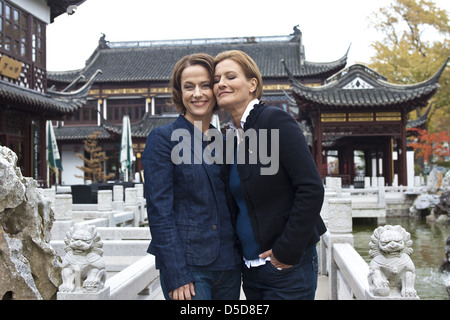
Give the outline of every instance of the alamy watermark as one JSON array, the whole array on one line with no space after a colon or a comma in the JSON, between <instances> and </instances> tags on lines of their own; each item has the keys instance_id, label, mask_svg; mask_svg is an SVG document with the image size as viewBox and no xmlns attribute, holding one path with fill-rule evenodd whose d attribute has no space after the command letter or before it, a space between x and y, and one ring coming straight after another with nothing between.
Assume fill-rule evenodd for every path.
<instances>
[{"instance_id":1,"label":"alamy watermark","mask_svg":"<svg viewBox=\"0 0 450 320\"><path fill-rule=\"evenodd\" d=\"M193 140L190 132L186 129L178 129L174 130L171 136L171 140L180 142L171 150L171 159L174 164L202 164L203 160L206 164L232 164L236 161L237 164L257 164L258 160L263 165L260 169L260 175L273 175L277 173L279 168L279 129L273 129L269 130L263 129L256 130L251 128L245 131L241 129L236 130L232 129L226 129L225 143L221 132L216 129L208 129L204 134L199 130L194 130L194 135ZM201 127L201 122L196 121L193 125L197 128ZM203 141L212 142L205 148L203 148ZM240 140L236 155L235 141ZM194 156L192 161L191 150L194 150Z\"/></svg>"}]
</instances>

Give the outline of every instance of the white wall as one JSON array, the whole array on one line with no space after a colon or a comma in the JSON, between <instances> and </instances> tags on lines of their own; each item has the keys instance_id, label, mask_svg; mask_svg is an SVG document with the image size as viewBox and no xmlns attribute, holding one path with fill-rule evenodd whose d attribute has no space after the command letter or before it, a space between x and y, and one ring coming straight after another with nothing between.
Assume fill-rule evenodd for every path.
<instances>
[{"instance_id":1,"label":"white wall","mask_svg":"<svg viewBox=\"0 0 450 320\"><path fill-rule=\"evenodd\" d=\"M79 169L75 166L83 166L83 160L76 156L76 153L82 153L84 149L83 144L77 145L62 145L60 150L61 158L61 162L63 169L61 176L62 185L84 184L84 179L78 178L74 175L81 175L84 173Z\"/></svg>"}]
</instances>

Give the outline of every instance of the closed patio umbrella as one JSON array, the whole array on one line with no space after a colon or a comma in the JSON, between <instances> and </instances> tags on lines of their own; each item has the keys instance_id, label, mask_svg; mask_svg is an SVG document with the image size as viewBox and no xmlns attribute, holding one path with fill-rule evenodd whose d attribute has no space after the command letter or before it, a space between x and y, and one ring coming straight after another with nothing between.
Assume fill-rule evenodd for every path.
<instances>
[{"instance_id":1,"label":"closed patio umbrella","mask_svg":"<svg viewBox=\"0 0 450 320\"><path fill-rule=\"evenodd\" d=\"M123 117L123 122L121 142L120 159L121 170L124 174L124 181L129 182L129 176L132 171L132 164L134 160L131 132L131 127L129 118L128 114Z\"/></svg>"},{"instance_id":2,"label":"closed patio umbrella","mask_svg":"<svg viewBox=\"0 0 450 320\"><path fill-rule=\"evenodd\" d=\"M55 136L52 123L51 121L47 121L47 128L46 132L47 136L47 157L48 167L53 168L55 172L56 178L56 185L58 181L58 176L59 170L62 170L62 166L59 152L58 147ZM48 178L47 177L49 183L49 176Z\"/></svg>"}]
</instances>

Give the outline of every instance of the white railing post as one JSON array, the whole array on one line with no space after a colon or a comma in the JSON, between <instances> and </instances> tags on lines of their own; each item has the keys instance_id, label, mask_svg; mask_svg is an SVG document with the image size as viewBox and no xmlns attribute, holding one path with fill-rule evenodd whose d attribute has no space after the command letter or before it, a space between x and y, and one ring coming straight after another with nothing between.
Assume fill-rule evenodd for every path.
<instances>
[{"instance_id":1,"label":"white railing post","mask_svg":"<svg viewBox=\"0 0 450 320\"><path fill-rule=\"evenodd\" d=\"M124 199L124 195L123 186L121 185L114 185L113 188L113 207L114 211L122 211L124 202L123 199Z\"/></svg>"},{"instance_id":2,"label":"white railing post","mask_svg":"<svg viewBox=\"0 0 450 320\"><path fill-rule=\"evenodd\" d=\"M135 188L126 188L125 191L125 201L124 210L126 211L130 211L134 212L134 218L133 225L134 227L138 227L140 218L139 220L140 215L138 203L137 198L137 189Z\"/></svg>"},{"instance_id":3,"label":"white railing post","mask_svg":"<svg viewBox=\"0 0 450 320\"><path fill-rule=\"evenodd\" d=\"M113 209L113 199L112 190L99 190L97 195L98 201L97 200L98 206L98 210L99 212L112 211Z\"/></svg>"},{"instance_id":4,"label":"white railing post","mask_svg":"<svg viewBox=\"0 0 450 320\"><path fill-rule=\"evenodd\" d=\"M54 202L51 206L53 210L55 220L52 227L51 232L51 239L56 240L64 239L67 231L72 227L74 223L72 217L72 194L57 194L54 198Z\"/></svg>"},{"instance_id":5,"label":"white railing post","mask_svg":"<svg viewBox=\"0 0 450 320\"><path fill-rule=\"evenodd\" d=\"M328 234L321 237L318 248L319 264L319 273L325 275L328 273L327 267L327 263L328 258L327 253L327 246ZM328 221L330 217L330 211L328 201L331 198L336 198L336 192L327 192L326 190L323 204L321 210L320 215L324 222L327 227L328 225Z\"/></svg>"},{"instance_id":6,"label":"white railing post","mask_svg":"<svg viewBox=\"0 0 450 320\"><path fill-rule=\"evenodd\" d=\"M139 208L140 212L140 216L139 223L144 222L144 221L147 216L147 211L146 213L145 207L146 201L144 197L144 184L140 183L136 183L135 186L135 187L137 191L137 201Z\"/></svg>"},{"instance_id":7,"label":"white railing post","mask_svg":"<svg viewBox=\"0 0 450 320\"><path fill-rule=\"evenodd\" d=\"M328 249L327 260L327 264L329 283L329 296L331 300L337 300L337 268L334 257L333 246L336 243L349 243L352 247L354 239L352 233L352 207L351 200L339 198L330 198L328 201L329 218L328 223L328 241L327 245Z\"/></svg>"}]
</instances>

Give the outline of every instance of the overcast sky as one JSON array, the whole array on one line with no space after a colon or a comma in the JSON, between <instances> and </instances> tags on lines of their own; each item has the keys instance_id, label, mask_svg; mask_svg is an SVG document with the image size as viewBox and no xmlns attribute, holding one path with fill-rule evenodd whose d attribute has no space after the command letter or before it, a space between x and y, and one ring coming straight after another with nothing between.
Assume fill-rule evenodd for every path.
<instances>
[{"instance_id":1,"label":"overcast sky","mask_svg":"<svg viewBox=\"0 0 450 320\"><path fill-rule=\"evenodd\" d=\"M292 33L294 25L299 25L303 38L307 61L326 62L337 60L343 56L351 43L348 64L361 63L368 63L373 52L369 44L384 37L370 26L369 19L373 12L390 4L393 0L272 0L232 0L222 1L200 0L166 0L162 1L150 0L88 0L77 8L73 15L63 14L47 27L47 70L52 71L65 71L83 68L86 61L96 48L102 33L106 34L106 40L113 42L118 41L133 41L208 38L287 35ZM450 0L434 0L439 7L450 11Z\"/></svg>"}]
</instances>

